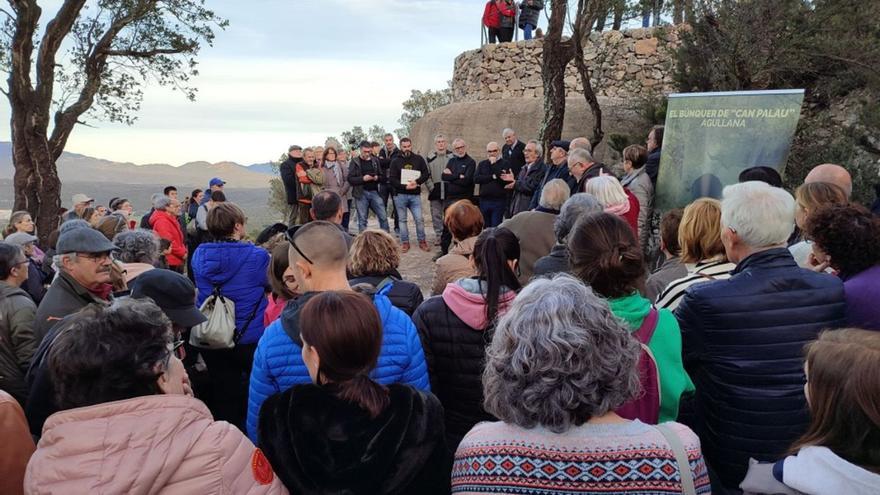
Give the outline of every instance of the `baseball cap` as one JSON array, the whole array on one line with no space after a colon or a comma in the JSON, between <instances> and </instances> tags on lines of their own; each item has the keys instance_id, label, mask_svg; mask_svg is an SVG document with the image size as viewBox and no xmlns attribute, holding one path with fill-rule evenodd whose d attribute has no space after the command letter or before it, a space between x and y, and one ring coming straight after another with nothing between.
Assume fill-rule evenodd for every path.
<instances>
[{"instance_id":1,"label":"baseball cap","mask_svg":"<svg viewBox=\"0 0 880 495\"><path fill-rule=\"evenodd\" d=\"M554 140L556 141L552 141L550 146L551 148L556 147L562 148L563 149L567 152L569 151L570 143L570 141L564 140Z\"/></svg>"},{"instance_id":2,"label":"baseball cap","mask_svg":"<svg viewBox=\"0 0 880 495\"><path fill-rule=\"evenodd\" d=\"M18 246L24 246L37 240L37 237L27 233L22 232L18 232L8 235L4 240L4 242Z\"/></svg>"},{"instance_id":3,"label":"baseball cap","mask_svg":"<svg viewBox=\"0 0 880 495\"><path fill-rule=\"evenodd\" d=\"M221 179L222 178L214 177L209 182L209 187L216 186L220 186L225 185L226 182Z\"/></svg>"},{"instance_id":4,"label":"baseball cap","mask_svg":"<svg viewBox=\"0 0 880 495\"><path fill-rule=\"evenodd\" d=\"M81 252L84 253L104 253L118 250L118 248L113 244L100 232L91 228L77 228L62 233L59 237L57 244L57 253L61 254Z\"/></svg>"},{"instance_id":5,"label":"baseball cap","mask_svg":"<svg viewBox=\"0 0 880 495\"><path fill-rule=\"evenodd\" d=\"M72 204L76 205L77 204L87 202L91 202L95 200L84 194L75 194L72 198Z\"/></svg>"},{"instance_id":6,"label":"baseball cap","mask_svg":"<svg viewBox=\"0 0 880 495\"><path fill-rule=\"evenodd\" d=\"M190 328L208 320L195 306L196 291L191 281L185 276L166 269L153 269L144 272L134 279L131 289L131 297L136 299L151 298L172 322L182 327Z\"/></svg>"}]
</instances>

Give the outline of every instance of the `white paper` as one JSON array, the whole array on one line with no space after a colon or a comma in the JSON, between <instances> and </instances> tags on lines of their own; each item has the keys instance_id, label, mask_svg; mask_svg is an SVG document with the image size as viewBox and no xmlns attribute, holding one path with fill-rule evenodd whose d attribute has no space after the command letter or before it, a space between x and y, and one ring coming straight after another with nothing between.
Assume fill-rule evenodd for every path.
<instances>
[{"instance_id":1,"label":"white paper","mask_svg":"<svg viewBox=\"0 0 880 495\"><path fill-rule=\"evenodd\" d=\"M407 169L402 169L401 172L401 182L400 180L401 185L407 185L410 181L415 182L420 178L421 172L417 170Z\"/></svg>"}]
</instances>

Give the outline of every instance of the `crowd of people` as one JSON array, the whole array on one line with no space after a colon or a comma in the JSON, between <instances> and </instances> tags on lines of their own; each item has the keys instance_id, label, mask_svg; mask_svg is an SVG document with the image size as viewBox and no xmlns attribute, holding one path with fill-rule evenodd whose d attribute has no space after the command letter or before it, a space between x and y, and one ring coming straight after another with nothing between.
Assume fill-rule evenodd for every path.
<instances>
[{"instance_id":1,"label":"crowd of people","mask_svg":"<svg viewBox=\"0 0 880 495\"><path fill-rule=\"evenodd\" d=\"M466 140L437 135L426 158L414 152L410 138L362 143L351 151L332 141L318 147L291 146L280 170L291 215L250 240L245 211L225 197L223 179L215 178L181 202L173 185L153 197L150 210L138 220L128 198L112 198L105 208L79 193L53 233L40 240L28 212L13 212L0 248L0 436L8 441L0 454L0 493L533 493L878 493L880 477L880 218L852 200L852 178L843 166L816 165L792 196L772 167L749 168L717 198L701 197L679 210L653 212L664 130L654 126L643 145L624 148L621 162L609 166L594 159L588 138L552 142L546 164L542 145L505 128L480 162L470 156ZM399 269L410 247L410 218L420 251L435 252L433 284L420 288ZM380 228L368 228L371 211ZM356 211L357 235L348 220Z\"/></svg>"}]
</instances>

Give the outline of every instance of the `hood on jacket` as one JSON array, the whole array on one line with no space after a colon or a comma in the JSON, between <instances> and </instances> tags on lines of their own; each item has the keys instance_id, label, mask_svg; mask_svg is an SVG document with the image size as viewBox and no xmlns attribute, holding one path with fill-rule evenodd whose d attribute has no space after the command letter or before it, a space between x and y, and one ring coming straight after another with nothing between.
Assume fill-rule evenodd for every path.
<instances>
[{"instance_id":1,"label":"hood on jacket","mask_svg":"<svg viewBox=\"0 0 880 495\"><path fill-rule=\"evenodd\" d=\"M389 406L373 420L362 407L335 397L332 386L302 385L268 398L261 407L260 418L259 443L279 477L292 493L363 494L410 493L411 486L422 470L429 467L437 452L445 453L442 408L437 398L403 385L389 385Z\"/></svg>"},{"instance_id":2,"label":"hood on jacket","mask_svg":"<svg viewBox=\"0 0 880 495\"><path fill-rule=\"evenodd\" d=\"M811 494L844 493L855 495L876 494L880 488L880 474L874 473L851 463L838 456L828 448L812 446L801 449L797 455L788 457L775 465L773 476L777 476L777 469L782 463L782 483L802 493Z\"/></svg>"},{"instance_id":3,"label":"hood on jacket","mask_svg":"<svg viewBox=\"0 0 880 495\"><path fill-rule=\"evenodd\" d=\"M223 285L236 276L254 254L253 245L245 242L217 242L201 244L194 255L193 264L198 267L198 274L207 278L212 285Z\"/></svg>"},{"instance_id":4,"label":"hood on jacket","mask_svg":"<svg viewBox=\"0 0 880 495\"><path fill-rule=\"evenodd\" d=\"M473 253L474 249L478 236L475 236L454 244L449 251L450 254L456 254L461 256L468 257Z\"/></svg>"},{"instance_id":5,"label":"hood on jacket","mask_svg":"<svg viewBox=\"0 0 880 495\"><path fill-rule=\"evenodd\" d=\"M15 286L0 282L0 297L4 298L8 298L16 295L30 298L27 293L21 287Z\"/></svg>"},{"instance_id":6,"label":"hood on jacket","mask_svg":"<svg viewBox=\"0 0 880 495\"><path fill-rule=\"evenodd\" d=\"M650 301L642 296L638 292L631 295L619 298L609 299L608 302L611 309L615 316L625 321L631 330L635 330L640 327L644 319L649 313L651 305Z\"/></svg>"},{"instance_id":7,"label":"hood on jacket","mask_svg":"<svg viewBox=\"0 0 880 495\"><path fill-rule=\"evenodd\" d=\"M485 297L486 283L475 278L466 278L447 285L442 294L442 298L452 312L467 325L475 330L484 330L492 323L487 320L486 309L487 303ZM505 313L510 303L516 296L515 292L503 287L498 302L498 317Z\"/></svg>"}]
</instances>

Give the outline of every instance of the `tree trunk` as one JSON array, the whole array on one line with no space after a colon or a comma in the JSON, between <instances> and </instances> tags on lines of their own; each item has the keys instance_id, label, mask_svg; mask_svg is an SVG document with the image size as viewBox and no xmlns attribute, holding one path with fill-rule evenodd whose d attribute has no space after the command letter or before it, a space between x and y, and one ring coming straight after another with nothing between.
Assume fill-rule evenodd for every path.
<instances>
[{"instance_id":1,"label":"tree trunk","mask_svg":"<svg viewBox=\"0 0 880 495\"><path fill-rule=\"evenodd\" d=\"M605 131L602 130L602 107L599 106L599 101L596 97L596 93L593 89L593 83L590 79L590 71L584 58L584 39L580 35L577 29L574 34L574 62L581 79L581 85L584 89L584 97L593 115L593 134L590 138L590 144L595 150L605 136ZM585 25L589 26L592 22L586 22Z\"/></svg>"},{"instance_id":2,"label":"tree trunk","mask_svg":"<svg viewBox=\"0 0 880 495\"><path fill-rule=\"evenodd\" d=\"M549 143L561 138L565 114L566 92L564 80L566 68L571 59L573 53L570 40L562 41L562 33L567 11L567 0L553 0L551 6L551 15L547 33L544 38L542 64L542 80L544 91L544 114L539 135L546 156L549 156Z\"/></svg>"},{"instance_id":3,"label":"tree trunk","mask_svg":"<svg viewBox=\"0 0 880 495\"><path fill-rule=\"evenodd\" d=\"M45 132L41 132L39 125L28 125L28 121L33 121L34 115L24 110L12 105L12 137L13 161L15 168L15 197L14 210L26 210L31 213L37 228L37 235L44 246L49 236L59 225L59 216L61 185L57 172L56 163L49 150L49 143Z\"/></svg>"}]
</instances>

